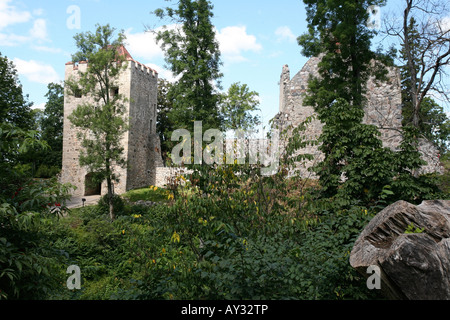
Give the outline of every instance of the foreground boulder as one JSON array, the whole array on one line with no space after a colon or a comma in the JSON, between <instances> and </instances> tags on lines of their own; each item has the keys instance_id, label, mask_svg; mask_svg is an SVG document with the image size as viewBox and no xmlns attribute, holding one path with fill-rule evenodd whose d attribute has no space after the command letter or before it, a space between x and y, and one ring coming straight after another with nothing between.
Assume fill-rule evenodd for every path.
<instances>
[{"instance_id":1,"label":"foreground boulder","mask_svg":"<svg viewBox=\"0 0 450 320\"><path fill-rule=\"evenodd\" d=\"M450 299L450 200L435 200L433 201L425 201L421 204L416 206L404 201L397 202L387 207L372 219L356 241L350 257L350 265L368 278L371 274L367 273L369 266L378 266L381 272L380 276L382 293L389 299L435 300Z\"/></svg>"}]
</instances>

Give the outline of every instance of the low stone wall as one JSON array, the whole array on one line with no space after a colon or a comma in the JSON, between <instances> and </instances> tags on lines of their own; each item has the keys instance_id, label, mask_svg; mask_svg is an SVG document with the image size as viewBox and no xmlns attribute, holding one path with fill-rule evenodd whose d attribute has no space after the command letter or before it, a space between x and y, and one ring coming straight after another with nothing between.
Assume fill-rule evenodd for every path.
<instances>
[{"instance_id":1,"label":"low stone wall","mask_svg":"<svg viewBox=\"0 0 450 320\"><path fill-rule=\"evenodd\" d=\"M192 170L189 170L185 168L173 167L157 167L156 169L156 173L155 186L163 188L164 187L166 187L169 182L173 179L182 174L189 174L193 172Z\"/></svg>"}]
</instances>

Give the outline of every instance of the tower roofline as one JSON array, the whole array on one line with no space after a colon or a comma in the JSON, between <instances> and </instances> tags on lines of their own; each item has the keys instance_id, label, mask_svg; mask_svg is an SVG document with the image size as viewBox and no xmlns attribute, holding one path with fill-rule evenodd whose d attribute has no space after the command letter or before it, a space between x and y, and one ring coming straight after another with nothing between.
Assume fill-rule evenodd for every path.
<instances>
[{"instance_id":1,"label":"tower roofline","mask_svg":"<svg viewBox=\"0 0 450 320\"><path fill-rule=\"evenodd\" d=\"M134 59L126 48L126 47L122 45L123 46L119 46L117 50L119 55L125 57L125 61L129 61L134 62L134 63L142 68L147 69L148 72L153 74L157 74L159 73L155 70L141 63ZM74 70L77 69L76 63L72 61L70 61L65 64L67 66L72 65L74 66ZM89 62L85 61L81 61L77 63L80 64L86 64Z\"/></svg>"}]
</instances>

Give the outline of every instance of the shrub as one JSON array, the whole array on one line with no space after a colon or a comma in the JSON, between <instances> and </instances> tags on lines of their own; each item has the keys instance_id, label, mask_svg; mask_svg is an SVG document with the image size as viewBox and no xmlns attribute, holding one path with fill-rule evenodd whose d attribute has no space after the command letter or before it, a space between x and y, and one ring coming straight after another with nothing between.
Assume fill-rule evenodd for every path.
<instances>
[{"instance_id":1,"label":"shrub","mask_svg":"<svg viewBox=\"0 0 450 320\"><path fill-rule=\"evenodd\" d=\"M118 215L124 214L125 205L123 200L121 196L114 194L112 199L114 206L115 214ZM106 194L99 199L97 206L98 209L100 214L108 214L109 212L109 196Z\"/></svg>"}]
</instances>

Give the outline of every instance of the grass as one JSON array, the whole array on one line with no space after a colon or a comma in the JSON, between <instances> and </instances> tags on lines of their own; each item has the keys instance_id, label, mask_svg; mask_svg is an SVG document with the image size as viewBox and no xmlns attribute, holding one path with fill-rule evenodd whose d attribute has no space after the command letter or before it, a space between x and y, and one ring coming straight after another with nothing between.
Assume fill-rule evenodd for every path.
<instances>
[{"instance_id":1,"label":"grass","mask_svg":"<svg viewBox=\"0 0 450 320\"><path fill-rule=\"evenodd\" d=\"M137 189L129 191L122 195L122 197L130 202L135 202L140 200L158 202L166 201L168 200L167 196L167 192L165 189L152 186L148 187L150 188L145 188Z\"/></svg>"}]
</instances>

